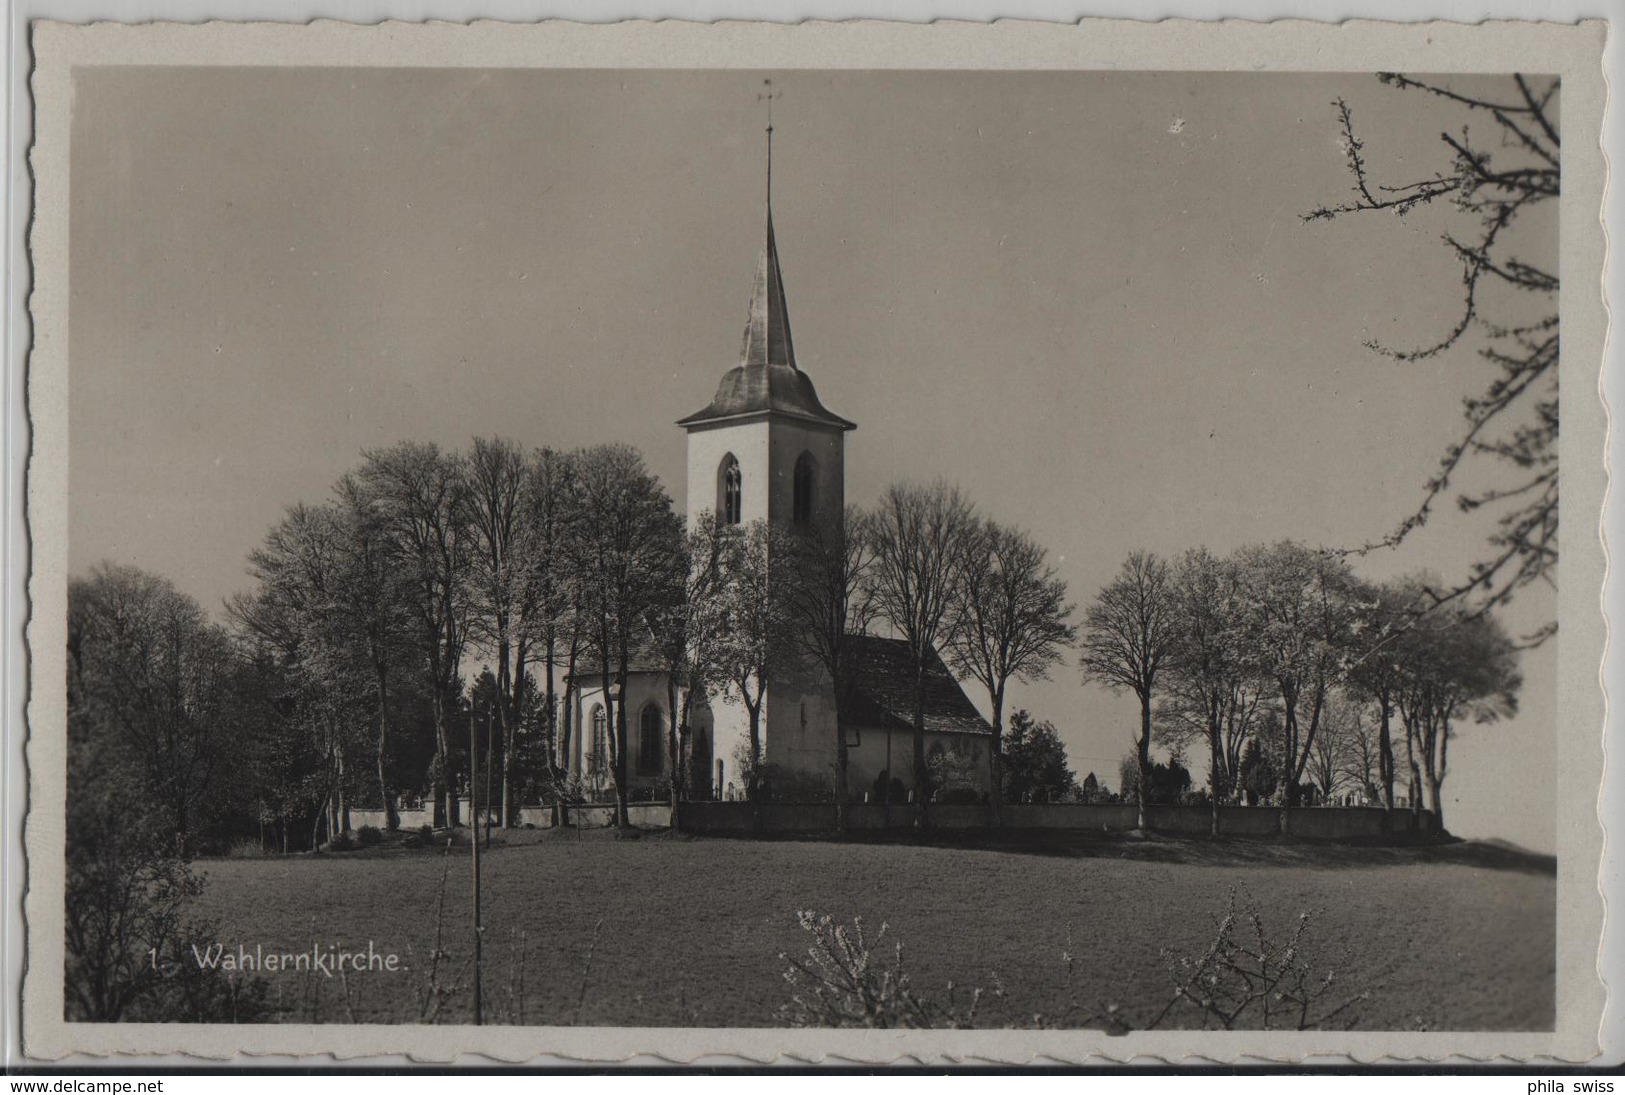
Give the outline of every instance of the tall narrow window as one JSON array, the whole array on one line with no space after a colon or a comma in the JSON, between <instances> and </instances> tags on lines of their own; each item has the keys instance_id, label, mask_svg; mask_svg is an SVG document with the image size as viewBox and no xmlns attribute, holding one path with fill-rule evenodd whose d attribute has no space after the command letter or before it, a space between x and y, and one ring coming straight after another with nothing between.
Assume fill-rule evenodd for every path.
<instances>
[{"instance_id":1,"label":"tall narrow window","mask_svg":"<svg viewBox=\"0 0 1625 1095\"><path fill-rule=\"evenodd\" d=\"M690 739L689 792L691 797L707 800L712 798L713 762L710 727L697 724L692 730Z\"/></svg>"},{"instance_id":2,"label":"tall narrow window","mask_svg":"<svg viewBox=\"0 0 1625 1095\"><path fill-rule=\"evenodd\" d=\"M656 704L650 703L643 708L640 718L640 732L638 762L638 772L645 774L656 774L661 770L663 752L662 727L662 712Z\"/></svg>"},{"instance_id":3,"label":"tall narrow window","mask_svg":"<svg viewBox=\"0 0 1625 1095\"><path fill-rule=\"evenodd\" d=\"M719 469L718 500L718 512L725 524L736 525L741 523L742 507L742 478L739 463L732 453L725 456Z\"/></svg>"},{"instance_id":4,"label":"tall narrow window","mask_svg":"<svg viewBox=\"0 0 1625 1095\"><path fill-rule=\"evenodd\" d=\"M812 519L814 508L814 487L816 475L816 463L811 453L804 451L798 458L794 468L793 479L793 517L796 524L808 524Z\"/></svg>"},{"instance_id":5,"label":"tall narrow window","mask_svg":"<svg viewBox=\"0 0 1625 1095\"><path fill-rule=\"evenodd\" d=\"M588 766L589 772L602 772L608 769L607 738L607 720L605 710L601 705L595 705L591 714L591 739Z\"/></svg>"}]
</instances>

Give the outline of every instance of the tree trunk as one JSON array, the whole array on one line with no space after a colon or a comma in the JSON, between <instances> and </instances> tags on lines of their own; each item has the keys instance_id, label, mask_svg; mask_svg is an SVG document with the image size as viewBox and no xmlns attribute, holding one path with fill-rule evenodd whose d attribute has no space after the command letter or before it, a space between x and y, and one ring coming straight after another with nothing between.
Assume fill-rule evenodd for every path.
<instances>
[{"instance_id":1,"label":"tree trunk","mask_svg":"<svg viewBox=\"0 0 1625 1095\"><path fill-rule=\"evenodd\" d=\"M751 755L751 769L747 782L747 793L752 802L758 801L759 797L762 760L761 759L760 714L762 698L759 694L755 703L750 702L747 690L742 687L741 692L744 698L748 716L748 738Z\"/></svg>"},{"instance_id":2,"label":"tree trunk","mask_svg":"<svg viewBox=\"0 0 1625 1095\"><path fill-rule=\"evenodd\" d=\"M1410 803L1413 814L1420 814L1423 808L1421 798L1422 780L1420 770L1415 754L1415 741L1417 729L1412 726L1411 719L1406 719L1406 743L1408 764L1411 776L1410 785Z\"/></svg>"},{"instance_id":3,"label":"tree trunk","mask_svg":"<svg viewBox=\"0 0 1625 1095\"><path fill-rule=\"evenodd\" d=\"M1424 751L1424 771L1431 809L1434 815L1434 824L1439 831L1443 831L1442 789L1443 775L1436 754L1442 732L1440 726L1440 720L1435 716L1430 716L1423 739Z\"/></svg>"},{"instance_id":4,"label":"tree trunk","mask_svg":"<svg viewBox=\"0 0 1625 1095\"><path fill-rule=\"evenodd\" d=\"M848 828L848 808L849 760L844 721L841 716L840 706L837 702L836 709L835 729L837 737L835 795L835 832L844 834Z\"/></svg>"},{"instance_id":5,"label":"tree trunk","mask_svg":"<svg viewBox=\"0 0 1625 1095\"><path fill-rule=\"evenodd\" d=\"M1137 745L1137 755L1139 786L1137 794L1137 828L1142 831L1148 830L1148 802L1150 787L1150 748L1152 721L1151 692L1147 689L1140 693L1141 721Z\"/></svg>"},{"instance_id":6,"label":"tree trunk","mask_svg":"<svg viewBox=\"0 0 1625 1095\"><path fill-rule=\"evenodd\" d=\"M1382 783L1384 807L1391 812L1394 808L1395 762L1391 732L1392 707L1390 697L1385 693L1378 696L1380 720L1378 766L1380 779Z\"/></svg>"},{"instance_id":7,"label":"tree trunk","mask_svg":"<svg viewBox=\"0 0 1625 1095\"><path fill-rule=\"evenodd\" d=\"M990 745L990 758L989 817L991 826L995 828L1002 827L1003 781L1003 762L1002 747L1004 691L1001 686L992 693L992 737Z\"/></svg>"},{"instance_id":8,"label":"tree trunk","mask_svg":"<svg viewBox=\"0 0 1625 1095\"><path fill-rule=\"evenodd\" d=\"M556 770L561 769L567 779L573 767L573 738L576 733L575 705L570 702L569 692L567 690L563 707L564 718L558 745L559 753L557 758L553 758ZM579 658L579 642L573 640L569 651L566 676L571 682L575 681ZM551 697L553 689L552 676L550 671L548 690ZM550 698L549 703L551 712L553 702Z\"/></svg>"},{"instance_id":9,"label":"tree trunk","mask_svg":"<svg viewBox=\"0 0 1625 1095\"><path fill-rule=\"evenodd\" d=\"M543 743L551 775L556 766L557 751L559 747L557 717L557 698L555 692L555 664L557 653L557 641L553 629L549 625L544 641L544 664L546 668L546 678L544 689Z\"/></svg>"},{"instance_id":10,"label":"tree trunk","mask_svg":"<svg viewBox=\"0 0 1625 1095\"><path fill-rule=\"evenodd\" d=\"M449 772L449 746L445 707L445 699L442 687L437 683L435 688L432 705L436 744L436 762L439 784L437 797L442 797L444 804L444 819L448 828L455 828L460 820L455 791Z\"/></svg>"},{"instance_id":11,"label":"tree trunk","mask_svg":"<svg viewBox=\"0 0 1625 1095\"><path fill-rule=\"evenodd\" d=\"M678 689L674 674L667 673L667 684L668 713L666 721L666 757L669 801L672 823L675 828L680 796L681 749L678 733Z\"/></svg>"},{"instance_id":12,"label":"tree trunk","mask_svg":"<svg viewBox=\"0 0 1625 1095\"><path fill-rule=\"evenodd\" d=\"M388 784L386 762L387 740L387 675L380 669L377 673L377 697L376 766L380 797L386 820L386 829L392 832L398 830L400 825L399 813Z\"/></svg>"},{"instance_id":13,"label":"tree trunk","mask_svg":"<svg viewBox=\"0 0 1625 1095\"><path fill-rule=\"evenodd\" d=\"M924 682L925 666L922 659L917 665L914 686L913 735L914 807L912 812L913 826L922 830L926 824L927 800L929 796L929 773L927 768L924 717Z\"/></svg>"},{"instance_id":14,"label":"tree trunk","mask_svg":"<svg viewBox=\"0 0 1625 1095\"><path fill-rule=\"evenodd\" d=\"M1220 803L1224 761L1221 743L1221 728L1213 725L1210 729L1210 790L1211 812L1210 835L1216 838L1220 835Z\"/></svg>"},{"instance_id":15,"label":"tree trunk","mask_svg":"<svg viewBox=\"0 0 1625 1095\"><path fill-rule=\"evenodd\" d=\"M627 744L628 740L627 689L630 661L629 638L623 633L620 637L620 645L617 683L619 690L610 731L614 739L613 762L618 824L623 829L630 828L628 805L629 800Z\"/></svg>"},{"instance_id":16,"label":"tree trunk","mask_svg":"<svg viewBox=\"0 0 1625 1095\"><path fill-rule=\"evenodd\" d=\"M496 713L496 733L494 738L488 733L485 761L489 778L493 751L499 749L497 756L500 767L499 795L501 816L498 825L504 829L508 828L510 815L510 767L509 763L510 745L510 693L513 683L513 676L510 666L512 649L505 635L498 643L498 680ZM486 809L490 808L492 796L488 793Z\"/></svg>"}]
</instances>

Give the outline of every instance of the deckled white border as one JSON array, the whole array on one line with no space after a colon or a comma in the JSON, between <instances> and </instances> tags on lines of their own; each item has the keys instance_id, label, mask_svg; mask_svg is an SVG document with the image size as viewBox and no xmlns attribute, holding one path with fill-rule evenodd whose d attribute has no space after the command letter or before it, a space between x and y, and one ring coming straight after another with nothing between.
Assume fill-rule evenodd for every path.
<instances>
[{"instance_id":1,"label":"deckled white border","mask_svg":"<svg viewBox=\"0 0 1625 1095\"><path fill-rule=\"evenodd\" d=\"M36 336L29 393L36 443L28 487L34 562L30 640L37 682L62 681L66 575L66 275L67 66L76 63L173 64L436 65L497 67L1042 68L1491 71L1557 72L1563 76L1566 152L1561 261L1571 288L1562 301L1564 333L1562 464L1567 528L1582 529L1602 506L1603 409L1585 398L1601 356L1605 320L1600 297L1582 287L1601 284L1603 246L1597 223L1605 175L1601 147L1577 134L1600 134L1605 91L1601 75L1602 28L1539 25L1084 22L1080 24L690 24L686 23L414 25L266 24L35 26L38 141L32 157L40 194L34 231ZM1602 844L1596 811L1603 701L1596 682L1603 638L1596 598L1602 583L1602 546L1582 533L1566 542L1559 602L1559 1031L1553 1034L1238 1034L1157 1032L1110 1040L1094 1032L879 1032L544 1028L69 1025L61 1022L61 740L38 735L31 743L28 921L42 928L31 937L23 1032L30 1056L52 1058L68 1053L331 1054L341 1058L409 1050L415 1060L450 1060L465 1052L511 1061L542 1055L587 1060L622 1060L644 1055L679 1061L721 1053L753 1060L1083 1060L1087 1058L1297 1059L1334 1054L1356 1058L1587 1058L1595 1052L1603 992L1595 977L1601 912L1596 873ZM64 689L48 682L30 697L30 724L46 728L65 725Z\"/></svg>"}]
</instances>

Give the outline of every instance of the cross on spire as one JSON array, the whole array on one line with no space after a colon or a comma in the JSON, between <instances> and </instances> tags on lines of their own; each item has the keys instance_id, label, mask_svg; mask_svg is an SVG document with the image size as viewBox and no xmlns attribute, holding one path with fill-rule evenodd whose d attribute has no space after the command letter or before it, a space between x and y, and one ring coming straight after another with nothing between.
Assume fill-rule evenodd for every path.
<instances>
[{"instance_id":1,"label":"cross on spire","mask_svg":"<svg viewBox=\"0 0 1625 1095\"><path fill-rule=\"evenodd\" d=\"M771 103L781 94L773 90L771 80L764 80L764 90L757 98L767 103L768 123L766 129L767 146L765 239L753 290L752 300L743 342L741 361L743 365L779 365L796 366L787 308L772 218L772 138Z\"/></svg>"},{"instance_id":2,"label":"cross on spire","mask_svg":"<svg viewBox=\"0 0 1625 1095\"><path fill-rule=\"evenodd\" d=\"M772 192L772 147L774 127L772 121L772 101L782 96L782 92L773 90L772 79L763 79L764 89L758 96L758 101L765 101L767 125L765 130L767 155L766 184L767 207L770 217Z\"/></svg>"}]
</instances>

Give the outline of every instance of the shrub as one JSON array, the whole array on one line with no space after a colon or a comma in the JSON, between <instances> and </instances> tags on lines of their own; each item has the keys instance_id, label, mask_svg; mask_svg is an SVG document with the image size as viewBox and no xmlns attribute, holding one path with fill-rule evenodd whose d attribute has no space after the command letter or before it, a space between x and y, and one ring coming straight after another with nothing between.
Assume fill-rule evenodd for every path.
<instances>
[{"instance_id":1,"label":"shrub","mask_svg":"<svg viewBox=\"0 0 1625 1095\"><path fill-rule=\"evenodd\" d=\"M64 993L64 1014L70 1021L248 1021L264 1017L265 982L199 966L191 952L192 946L208 947L218 938L217 925L187 917L188 908L204 889L204 879L192 871L172 830L151 812L151 800L120 765L108 763L87 749L70 747L70 791L67 816Z\"/></svg>"},{"instance_id":2,"label":"shrub","mask_svg":"<svg viewBox=\"0 0 1625 1095\"><path fill-rule=\"evenodd\" d=\"M828 776L788 768L775 764L762 764L758 776L758 793L760 801L771 802L819 803L834 801L833 783Z\"/></svg>"},{"instance_id":3,"label":"shrub","mask_svg":"<svg viewBox=\"0 0 1625 1095\"><path fill-rule=\"evenodd\" d=\"M935 797L936 802L946 805L974 805L982 801L982 797L976 789L971 787L956 787L938 793Z\"/></svg>"},{"instance_id":4,"label":"shrub","mask_svg":"<svg viewBox=\"0 0 1625 1095\"><path fill-rule=\"evenodd\" d=\"M1368 990L1345 995L1339 973L1308 941L1315 913L1306 910L1284 931L1270 929L1255 900L1232 886L1224 914L1215 918L1216 937L1198 956L1182 956L1163 951L1175 988L1164 1015L1177 1008L1198 1013L1202 1028L1328 1029L1337 1024L1352 1025L1357 1007L1371 996Z\"/></svg>"},{"instance_id":5,"label":"shrub","mask_svg":"<svg viewBox=\"0 0 1625 1095\"><path fill-rule=\"evenodd\" d=\"M334 835L328 846L331 852L343 852L353 850L356 846L355 840L349 831L343 831Z\"/></svg>"},{"instance_id":6,"label":"shrub","mask_svg":"<svg viewBox=\"0 0 1625 1095\"><path fill-rule=\"evenodd\" d=\"M850 926L810 911L797 911L797 924L813 937L805 958L779 957L787 966L783 975L792 990L791 1001L780 1010L780 1017L788 1026L893 1029L942 1027L965 1030L972 1027L984 990L974 989L963 1011L957 1005L955 984L947 984L947 1005L937 1005L912 990L905 967L901 942L893 944L889 957L880 949L889 927L884 922L871 940L860 917L854 918ZM1003 997L1002 989L995 980L994 996Z\"/></svg>"},{"instance_id":7,"label":"shrub","mask_svg":"<svg viewBox=\"0 0 1625 1095\"><path fill-rule=\"evenodd\" d=\"M360 846L366 848L378 845L383 840L383 834L376 826L364 825L358 830L356 835Z\"/></svg>"},{"instance_id":8,"label":"shrub","mask_svg":"<svg viewBox=\"0 0 1625 1095\"><path fill-rule=\"evenodd\" d=\"M1268 921L1250 897L1232 887L1224 913L1213 917L1215 937L1193 955L1162 951L1173 987L1166 1004L1154 1016L1130 1017L1116 1004L1087 1005L1079 1001L1071 936L1062 954L1067 1006L1057 1015L1032 1014L1014 1019L1018 1025L1048 1029L1098 1028L1115 1035L1167 1026L1203 1029L1346 1029L1356 1022L1358 1006L1372 995L1346 985L1347 955L1328 959L1312 941L1313 911L1281 924ZM910 984L901 942L884 949L886 923L871 939L860 917L848 924L835 922L832 917L807 911L796 913L798 925L813 938L804 958L779 954L792 996L778 1014L783 1023L796 1027L968 1028L974 1025L985 991L979 988L960 998L951 980L941 1005L917 992ZM992 999L1008 1004L996 975L992 975Z\"/></svg>"},{"instance_id":9,"label":"shrub","mask_svg":"<svg viewBox=\"0 0 1625 1095\"><path fill-rule=\"evenodd\" d=\"M432 840L434 831L432 825L428 824L422 824L416 831L421 840L426 843Z\"/></svg>"}]
</instances>

